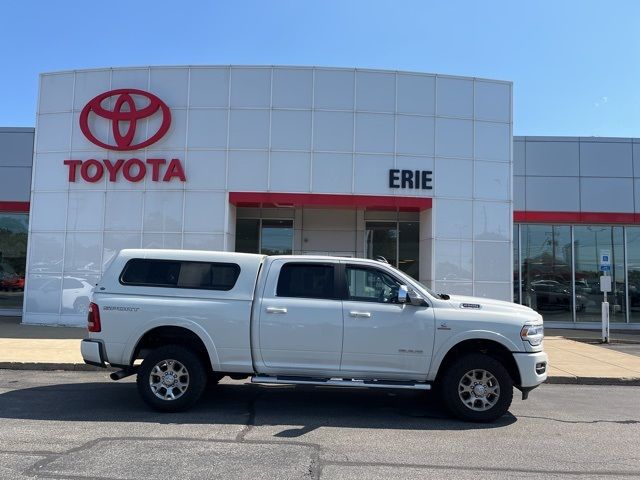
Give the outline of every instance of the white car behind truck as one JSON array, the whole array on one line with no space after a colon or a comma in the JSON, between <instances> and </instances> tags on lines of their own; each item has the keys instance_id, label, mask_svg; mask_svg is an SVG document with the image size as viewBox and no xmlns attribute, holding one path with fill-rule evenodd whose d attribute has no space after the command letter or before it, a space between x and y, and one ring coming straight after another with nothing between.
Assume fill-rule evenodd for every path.
<instances>
[{"instance_id":1,"label":"white car behind truck","mask_svg":"<svg viewBox=\"0 0 640 480\"><path fill-rule=\"evenodd\" d=\"M139 393L147 404L160 411L180 411L192 406L200 397L207 383L229 376L266 384L297 384L426 390L439 389L445 404L453 414L467 421L491 421L503 415L510 406L515 386L523 396L546 380L547 356L543 350L543 323L541 315L526 307L501 301L434 293L414 279L384 262L366 259L300 256L268 256L238 253L172 250L121 250L93 291L88 316L88 337L82 341L82 355L87 364L120 368L110 376L114 381L136 373Z\"/></svg>"}]
</instances>

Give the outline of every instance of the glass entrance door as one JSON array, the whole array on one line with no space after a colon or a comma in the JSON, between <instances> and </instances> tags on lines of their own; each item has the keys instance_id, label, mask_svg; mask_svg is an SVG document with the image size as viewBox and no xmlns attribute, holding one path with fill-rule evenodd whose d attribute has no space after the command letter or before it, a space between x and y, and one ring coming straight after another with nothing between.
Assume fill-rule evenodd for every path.
<instances>
[{"instance_id":1,"label":"glass entrance door","mask_svg":"<svg viewBox=\"0 0 640 480\"><path fill-rule=\"evenodd\" d=\"M269 220L263 219L262 222L260 240L260 253L267 255L291 255L293 246L293 222L290 220Z\"/></svg>"},{"instance_id":2,"label":"glass entrance door","mask_svg":"<svg viewBox=\"0 0 640 480\"><path fill-rule=\"evenodd\" d=\"M391 265L397 266L397 253L398 233L397 222L367 222L366 227L366 254L367 258L377 258L381 256L385 258Z\"/></svg>"},{"instance_id":3,"label":"glass entrance door","mask_svg":"<svg viewBox=\"0 0 640 480\"><path fill-rule=\"evenodd\" d=\"M419 222L408 222L404 221L392 222L367 222L365 235L366 245L366 258L376 258L380 256L384 257L389 263L415 278L419 279Z\"/></svg>"},{"instance_id":4,"label":"glass entrance door","mask_svg":"<svg viewBox=\"0 0 640 480\"><path fill-rule=\"evenodd\" d=\"M292 253L293 247L293 220L253 219L238 219L236 225L236 251L247 253L261 253L267 255L287 255Z\"/></svg>"},{"instance_id":5,"label":"glass entrance door","mask_svg":"<svg viewBox=\"0 0 640 480\"><path fill-rule=\"evenodd\" d=\"M604 297L600 289L600 269L599 258L604 253L610 255L611 265L609 274L612 278L612 291L608 295L611 322L625 322L626 316L624 241L622 227L600 225L574 226L575 277L576 321L581 322L601 322L601 303Z\"/></svg>"}]
</instances>

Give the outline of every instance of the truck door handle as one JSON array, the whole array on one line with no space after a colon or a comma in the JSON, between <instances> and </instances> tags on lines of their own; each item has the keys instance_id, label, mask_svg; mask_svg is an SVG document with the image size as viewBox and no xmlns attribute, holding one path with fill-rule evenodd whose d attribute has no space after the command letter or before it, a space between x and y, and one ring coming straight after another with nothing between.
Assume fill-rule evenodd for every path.
<instances>
[{"instance_id":1,"label":"truck door handle","mask_svg":"<svg viewBox=\"0 0 640 480\"><path fill-rule=\"evenodd\" d=\"M287 308L273 307L267 307L266 310L267 313L280 314L286 314L287 312Z\"/></svg>"},{"instance_id":2,"label":"truck door handle","mask_svg":"<svg viewBox=\"0 0 640 480\"><path fill-rule=\"evenodd\" d=\"M366 312L350 311L350 316L358 318L369 318L371 317L371 313L370 312Z\"/></svg>"}]
</instances>

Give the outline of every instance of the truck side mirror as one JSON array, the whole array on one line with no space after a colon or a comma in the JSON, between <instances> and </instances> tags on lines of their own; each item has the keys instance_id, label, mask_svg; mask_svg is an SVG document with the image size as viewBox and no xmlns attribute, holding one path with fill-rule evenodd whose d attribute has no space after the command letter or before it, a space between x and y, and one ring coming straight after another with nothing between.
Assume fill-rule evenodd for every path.
<instances>
[{"instance_id":1,"label":"truck side mirror","mask_svg":"<svg viewBox=\"0 0 640 480\"><path fill-rule=\"evenodd\" d=\"M427 304L423 298L416 292L414 290L410 290L407 295L408 295L408 299L411 305L416 306L426 306Z\"/></svg>"},{"instance_id":2,"label":"truck side mirror","mask_svg":"<svg viewBox=\"0 0 640 480\"><path fill-rule=\"evenodd\" d=\"M398 303L403 304L407 302L408 293L408 289L406 285L400 285L398 289L398 293L397 300L398 298Z\"/></svg>"}]
</instances>

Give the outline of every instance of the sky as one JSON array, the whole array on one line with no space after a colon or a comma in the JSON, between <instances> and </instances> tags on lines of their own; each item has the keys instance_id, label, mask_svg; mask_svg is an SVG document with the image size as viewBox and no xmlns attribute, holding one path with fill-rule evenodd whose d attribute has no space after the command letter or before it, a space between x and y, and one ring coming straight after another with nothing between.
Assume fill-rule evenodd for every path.
<instances>
[{"instance_id":1,"label":"sky","mask_svg":"<svg viewBox=\"0 0 640 480\"><path fill-rule=\"evenodd\" d=\"M640 137L640 0L626 0L430 1L325 0L181 1L111 0L106 2L59 0L15 0L2 2L0 12L0 127L34 126L39 73L83 68L161 65L249 64L254 65L308 65L389 69L470 76L508 80L514 83L514 135L531 135Z\"/></svg>"}]
</instances>

